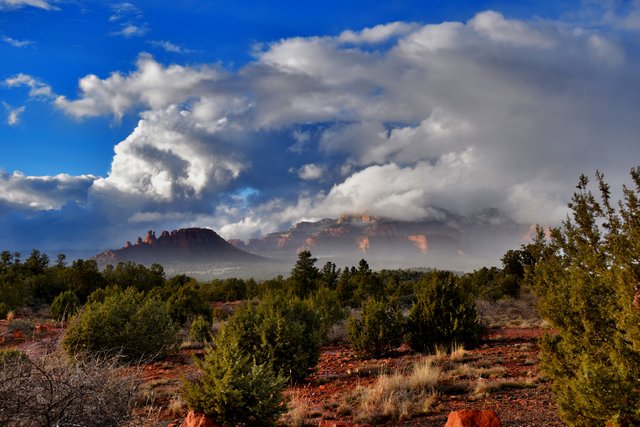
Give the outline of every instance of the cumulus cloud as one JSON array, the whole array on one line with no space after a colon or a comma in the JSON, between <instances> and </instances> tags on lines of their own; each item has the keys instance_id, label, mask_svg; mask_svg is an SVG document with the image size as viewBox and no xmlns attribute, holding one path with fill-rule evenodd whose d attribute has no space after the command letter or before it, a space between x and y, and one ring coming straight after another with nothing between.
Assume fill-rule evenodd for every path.
<instances>
[{"instance_id":1,"label":"cumulus cloud","mask_svg":"<svg viewBox=\"0 0 640 427\"><path fill-rule=\"evenodd\" d=\"M219 137L216 131L202 127L192 116L190 112L173 106L164 110L144 113L136 128L129 137L117 145L110 172L107 177L96 180L93 187L95 191L118 193L144 199L148 198L160 202L182 202L201 199L203 195L219 192L229 181L238 176L245 165L231 154L225 151L224 141L217 141Z\"/></svg>"},{"instance_id":2,"label":"cumulus cloud","mask_svg":"<svg viewBox=\"0 0 640 427\"><path fill-rule=\"evenodd\" d=\"M225 74L216 66L189 67L177 65L164 67L147 54L141 54L136 63L137 70L127 75L117 72L112 73L107 79L101 79L95 75L89 75L82 78L79 83L81 94L78 100L70 100L64 96L60 96L55 100L55 104L67 113L76 117L87 117L111 114L119 119L129 110L137 106L145 108L158 109L165 108L170 105L207 92L206 86L220 79Z\"/></svg>"},{"instance_id":3,"label":"cumulus cloud","mask_svg":"<svg viewBox=\"0 0 640 427\"><path fill-rule=\"evenodd\" d=\"M228 237L247 237L281 228L299 220L336 216L346 212L374 214L407 220L444 218L447 214L472 215L487 208L498 208L516 222L553 224L561 220L578 174L603 170L615 185L626 180L626 172L640 156L636 141L640 125L632 113L640 106L638 59L626 53L638 49L636 39L617 37L616 29L586 30L565 22L513 20L490 10L463 22L423 25L395 23L329 36L283 39L262 46L251 63L236 72L227 72L215 65L164 65L143 53L130 73L116 72L107 77L83 76L77 98L57 97L54 105L73 117L141 115L134 131L116 146L110 173L93 181L88 197L110 222L152 226L196 224L213 225ZM35 93L46 86L23 74L8 86L27 86ZM246 187L258 190L250 197L235 197Z\"/></svg>"},{"instance_id":4,"label":"cumulus cloud","mask_svg":"<svg viewBox=\"0 0 640 427\"><path fill-rule=\"evenodd\" d=\"M61 174L53 176L26 176L19 171L12 174L0 173L0 205L8 205L15 208L38 210L49 210L58 209L70 202L86 203L88 190L96 178L92 175L73 176L66 174Z\"/></svg>"},{"instance_id":5,"label":"cumulus cloud","mask_svg":"<svg viewBox=\"0 0 640 427\"><path fill-rule=\"evenodd\" d=\"M32 7L41 9L46 10L59 10L59 8L53 4L55 1L41 0L0 0L0 10L4 10L19 9L25 7Z\"/></svg>"}]
</instances>

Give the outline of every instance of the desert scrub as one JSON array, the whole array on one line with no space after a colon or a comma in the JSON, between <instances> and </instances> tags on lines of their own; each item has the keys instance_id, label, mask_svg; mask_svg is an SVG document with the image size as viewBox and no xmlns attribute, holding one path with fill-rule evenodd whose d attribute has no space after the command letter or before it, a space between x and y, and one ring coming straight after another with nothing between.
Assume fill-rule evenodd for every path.
<instances>
[{"instance_id":1,"label":"desert scrub","mask_svg":"<svg viewBox=\"0 0 640 427\"><path fill-rule=\"evenodd\" d=\"M144 294L132 288L124 290L112 288L106 292L102 301L89 298L90 302L73 318L63 340L63 346L71 356L98 354L119 356L128 362L139 362L143 360L164 355L176 345L176 329L162 302L152 298L145 298Z\"/></svg>"},{"instance_id":2,"label":"desert scrub","mask_svg":"<svg viewBox=\"0 0 640 427\"><path fill-rule=\"evenodd\" d=\"M258 305L246 304L238 309L235 313L222 328L219 333L225 339L236 339L244 353L252 355L258 364L268 363L276 372L285 376L295 382L306 377L319 360L322 341L321 319L307 304L296 298L286 298L281 296L269 295L262 299Z\"/></svg>"},{"instance_id":3,"label":"desert scrub","mask_svg":"<svg viewBox=\"0 0 640 427\"><path fill-rule=\"evenodd\" d=\"M134 375L121 375L112 360L100 359L69 360L58 352L48 352L37 358L31 359L25 354L15 350L0 350L0 425L9 427L95 425L113 427L125 425L132 420L132 409L140 380Z\"/></svg>"},{"instance_id":4,"label":"desert scrub","mask_svg":"<svg viewBox=\"0 0 640 427\"><path fill-rule=\"evenodd\" d=\"M469 292L459 283L455 275L450 272L438 271L424 277L417 285L415 302L410 309L407 324L407 329L411 346L415 351L433 351L439 346L444 346L448 348L456 344L463 345L468 347L473 346L479 341L481 333L481 326L478 320L474 303Z\"/></svg>"},{"instance_id":5,"label":"desert scrub","mask_svg":"<svg viewBox=\"0 0 640 427\"><path fill-rule=\"evenodd\" d=\"M71 290L67 290L56 296L53 301L51 307L51 314L54 319L58 321L65 321L76 313L80 306L80 302L75 293Z\"/></svg>"},{"instance_id":6,"label":"desert scrub","mask_svg":"<svg viewBox=\"0 0 640 427\"><path fill-rule=\"evenodd\" d=\"M396 304L379 300L369 299L363 304L360 316L355 316L350 318L348 324L348 331L349 341L353 349L359 356L372 358L379 357L386 355L401 344L404 332L404 319L401 311Z\"/></svg>"},{"instance_id":7,"label":"desert scrub","mask_svg":"<svg viewBox=\"0 0 640 427\"><path fill-rule=\"evenodd\" d=\"M211 341L212 336L211 331L211 323L204 318L204 317L200 315L191 322L189 329L189 339L195 342L203 343L204 342Z\"/></svg>"},{"instance_id":8,"label":"desert scrub","mask_svg":"<svg viewBox=\"0 0 640 427\"><path fill-rule=\"evenodd\" d=\"M286 382L285 377L276 374L269 363L258 364L255 358L243 350L237 338L230 335L219 335L214 342L214 347L207 347L203 360L194 359L201 372L197 377L185 380L181 390L181 395L190 408L211 417L214 422L234 426L272 426L286 409L282 395Z\"/></svg>"}]
</instances>

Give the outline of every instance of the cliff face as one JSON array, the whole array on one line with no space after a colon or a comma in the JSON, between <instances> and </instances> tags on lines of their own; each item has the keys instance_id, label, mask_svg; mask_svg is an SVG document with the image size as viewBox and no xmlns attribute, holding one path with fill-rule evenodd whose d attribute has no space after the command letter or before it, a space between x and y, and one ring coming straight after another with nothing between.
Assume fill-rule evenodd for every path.
<instances>
[{"instance_id":1,"label":"cliff face","mask_svg":"<svg viewBox=\"0 0 640 427\"><path fill-rule=\"evenodd\" d=\"M514 223L494 209L469 218L445 214L441 218L411 222L394 220L366 215L345 215L336 219L325 219L315 222L300 222L287 231L272 233L261 238L247 241L229 240L238 248L257 254L289 260L301 249L308 249L317 257L340 260L351 260L363 258L383 267L400 266L430 266L443 268L468 269L498 260L505 250L520 245L523 232L529 227Z\"/></svg>"},{"instance_id":2,"label":"cliff face","mask_svg":"<svg viewBox=\"0 0 640 427\"><path fill-rule=\"evenodd\" d=\"M261 257L247 253L230 244L211 229L203 228L188 228L170 231L163 231L158 238L153 230L149 230L144 240L140 236L134 245L128 240L121 249L109 250L99 254L95 258L99 265L115 264L130 261L144 264L159 263L164 265L229 262L260 262Z\"/></svg>"}]
</instances>

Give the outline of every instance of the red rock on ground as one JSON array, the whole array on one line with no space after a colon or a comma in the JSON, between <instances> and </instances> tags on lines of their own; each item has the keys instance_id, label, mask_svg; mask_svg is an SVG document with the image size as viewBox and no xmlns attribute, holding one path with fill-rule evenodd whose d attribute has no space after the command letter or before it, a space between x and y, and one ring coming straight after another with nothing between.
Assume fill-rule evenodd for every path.
<instances>
[{"instance_id":1,"label":"red rock on ground","mask_svg":"<svg viewBox=\"0 0 640 427\"><path fill-rule=\"evenodd\" d=\"M202 414L197 414L193 411L189 411L186 418L180 425L180 427L216 427L219 426L210 419L206 416Z\"/></svg>"},{"instance_id":2,"label":"red rock on ground","mask_svg":"<svg viewBox=\"0 0 640 427\"><path fill-rule=\"evenodd\" d=\"M340 421L327 420L323 420L319 423L318 427L372 427L368 424L361 424L357 423Z\"/></svg>"},{"instance_id":3,"label":"red rock on ground","mask_svg":"<svg viewBox=\"0 0 640 427\"><path fill-rule=\"evenodd\" d=\"M461 410L459 411L451 412L448 417L445 427L502 427L502 424L494 410Z\"/></svg>"}]
</instances>

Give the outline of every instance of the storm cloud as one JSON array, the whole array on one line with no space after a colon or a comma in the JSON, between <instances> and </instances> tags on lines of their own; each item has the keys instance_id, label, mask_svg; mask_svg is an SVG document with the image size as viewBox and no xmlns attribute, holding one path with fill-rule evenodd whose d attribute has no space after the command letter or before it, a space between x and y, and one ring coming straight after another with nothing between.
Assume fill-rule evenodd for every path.
<instances>
[{"instance_id":1,"label":"storm cloud","mask_svg":"<svg viewBox=\"0 0 640 427\"><path fill-rule=\"evenodd\" d=\"M88 177L65 178L70 183L47 198L23 176L5 175L0 180L12 195L9 202L44 210L57 210L67 201L83 199L76 192L86 191L87 216L98 209L118 242L132 238L123 231L189 225L212 226L228 238L245 238L280 229L302 219L317 219L349 213L365 213L406 220L438 218L448 212L467 216L495 207L520 224L557 224L566 213L565 207L579 174L602 170L615 186L625 181L628 170L638 163L640 124L636 115L640 102L637 41L617 24L588 30L567 22L512 20L495 11L485 11L466 22L449 22L433 25L397 22L356 31L347 28L340 35L282 39L256 47L253 61L234 73L216 64L190 65L162 64L143 52L131 72L114 72L106 78L91 75L80 78L78 98L60 95L51 104L72 117L140 115L137 125L126 139L116 144L110 173L87 182ZM49 87L28 75L14 81L37 92ZM118 233L116 224L129 224Z\"/></svg>"}]
</instances>

